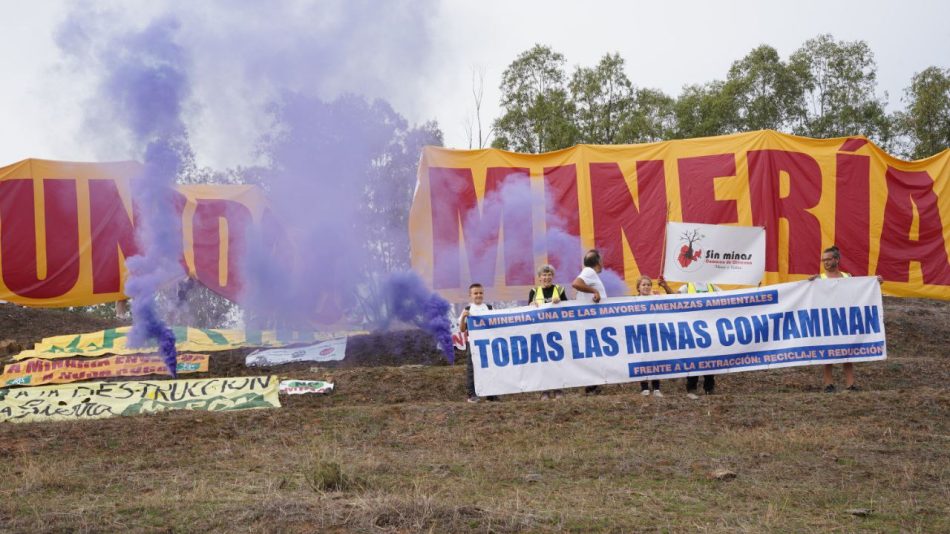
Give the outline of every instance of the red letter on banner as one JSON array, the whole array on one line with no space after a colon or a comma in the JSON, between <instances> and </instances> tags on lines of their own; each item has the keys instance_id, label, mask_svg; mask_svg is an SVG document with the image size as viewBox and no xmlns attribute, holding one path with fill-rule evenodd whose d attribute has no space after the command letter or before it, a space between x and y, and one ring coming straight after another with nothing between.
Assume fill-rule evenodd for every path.
<instances>
[{"instance_id":1,"label":"red letter on banner","mask_svg":"<svg viewBox=\"0 0 950 534\"><path fill-rule=\"evenodd\" d=\"M533 283L533 235L530 205L529 169L517 168L489 168L487 172L485 194L480 210L478 206L471 169L433 168L429 172L432 213L434 277L433 285L437 289L461 287L460 266L459 227L461 223L472 280L488 285L494 285L500 226L504 224L506 283L512 285Z\"/></svg>"},{"instance_id":2,"label":"red letter on banner","mask_svg":"<svg viewBox=\"0 0 950 534\"><path fill-rule=\"evenodd\" d=\"M937 204L937 197L933 190L934 180L924 171L902 171L889 167L885 175L888 190L877 271L887 281L909 282L909 265L911 261L920 261L924 284L950 285L950 265L943 236L943 225ZM913 221L913 209L915 205L919 216L918 239L914 240L909 237Z\"/></svg>"},{"instance_id":3,"label":"red letter on banner","mask_svg":"<svg viewBox=\"0 0 950 534\"><path fill-rule=\"evenodd\" d=\"M133 219L127 212L115 181L110 179L89 179L91 222L91 241L93 288L93 294L120 292L120 273L121 261L119 251L125 259L138 254Z\"/></svg>"},{"instance_id":4,"label":"red letter on banner","mask_svg":"<svg viewBox=\"0 0 950 534\"><path fill-rule=\"evenodd\" d=\"M590 170L595 242L604 259L604 266L623 275L624 271L622 236L626 237L640 271L646 273L660 273L662 269L661 261L663 237L665 231L667 202L663 161L637 161L637 179L639 198L639 208L634 204L632 195L617 163L590 163Z\"/></svg>"},{"instance_id":5,"label":"red letter on banner","mask_svg":"<svg viewBox=\"0 0 950 534\"><path fill-rule=\"evenodd\" d=\"M75 180L43 179L43 188L45 211L46 265L46 276L41 279L38 274L33 180L25 179L0 181L0 254L3 260L2 271L4 282L11 292L24 297L39 299L46 299L62 296L75 286L79 275L79 243L77 189Z\"/></svg>"},{"instance_id":6,"label":"red letter on banner","mask_svg":"<svg viewBox=\"0 0 950 534\"><path fill-rule=\"evenodd\" d=\"M203 284L217 293L231 300L237 300L242 285L239 260L244 255L246 247L245 233L251 221L251 213L247 207L237 201L221 199L198 199L193 221L193 242L196 276ZM227 275L225 284L221 285L219 280L221 236L219 222L222 218L226 222L228 237Z\"/></svg>"},{"instance_id":7,"label":"red letter on banner","mask_svg":"<svg viewBox=\"0 0 950 534\"><path fill-rule=\"evenodd\" d=\"M835 242L842 254L840 269L856 276L868 275L870 242L869 232L870 224L870 208L869 157L865 156L839 153L837 157L836 176Z\"/></svg>"},{"instance_id":8,"label":"red letter on banner","mask_svg":"<svg viewBox=\"0 0 950 534\"><path fill-rule=\"evenodd\" d=\"M786 218L789 228L789 274L812 274L818 272L821 250L820 224L817 218L806 210L815 207L821 198L821 172L817 162L808 154L775 150L748 151L748 160L752 206L753 224L766 227L766 270L774 272L778 271L778 218ZM790 192L787 197L780 198L780 174L783 170L789 174Z\"/></svg>"},{"instance_id":9,"label":"red letter on banner","mask_svg":"<svg viewBox=\"0 0 950 534\"><path fill-rule=\"evenodd\" d=\"M580 224L576 166L572 164L563 166L544 168L544 179L546 198L546 240L548 260L556 270L556 281L561 282L571 281L577 275L573 271L582 255L580 235Z\"/></svg>"},{"instance_id":10,"label":"red letter on banner","mask_svg":"<svg viewBox=\"0 0 950 534\"><path fill-rule=\"evenodd\" d=\"M687 158L682 158L678 162L683 222L714 224L738 223L737 200L716 200L715 195L714 179L718 177L736 176L735 155L731 153Z\"/></svg>"}]
</instances>

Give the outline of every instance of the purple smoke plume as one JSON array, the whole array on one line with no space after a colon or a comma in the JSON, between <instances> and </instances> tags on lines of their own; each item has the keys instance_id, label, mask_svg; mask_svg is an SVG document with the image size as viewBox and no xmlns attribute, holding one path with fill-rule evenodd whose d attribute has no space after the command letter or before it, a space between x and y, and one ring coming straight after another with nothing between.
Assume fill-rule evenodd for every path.
<instances>
[{"instance_id":1,"label":"purple smoke plume","mask_svg":"<svg viewBox=\"0 0 950 534\"><path fill-rule=\"evenodd\" d=\"M433 335L449 363L454 363L454 353L449 313L451 306L446 300L429 290L423 281L416 273L410 271L391 274L384 285L384 299L388 312L381 327L388 328L391 321L396 320L411 324Z\"/></svg>"},{"instance_id":2,"label":"purple smoke plume","mask_svg":"<svg viewBox=\"0 0 950 534\"><path fill-rule=\"evenodd\" d=\"M126 259L129 275L124 290L132 300L132 327L128 337L129 347L147 347L156 342L170 375L177 376L177 357L174 334L157 312L156 295L161 288L186 276L181 260L182 250L181 220L176 205L175 183L182 166L183 155L188 151L186 129L181 117L183 101L188 93L188 79L184 69L187 63L184 51L174 40L180 24L174 18L163 18L154 22L141 31L117 37L103 46L88 40L83 28L66 23L61 30L60 46L86 45L92 58L91 62L102 75L99 93L101 111L110 114L115 127L124 128L135 145L144 150L144 166L140 175L133 178L131 184L133 201L137 209L135 225L139 255Z\"/></svg>"},{"instance_id":3,"label":"purple smoke plume","mask_svg":"<svg viewBox=\"0 0 950 534\"><path fill-rule=\"evenodd\" d=\"M136 222L143 257L129 262L128 292L134 291L133 314L136 338L164 335L154 305L154 292L184 273L179 267L180 241L164 238L180 234L177 220L161 220L160 215L177 216L164 195L184 161L192 165L197 154L227 155L243 166L230 169L240 182L259 184L266 192L269 208L248 232L239 270L244 318L249 327L310 331L316 328L343 328L360 324L389 324L400 319L387 316L386 294L411 287L419 305L438 309L440 297L387 276L409 269L408 216L421 146L441 143L441 133L433 123L412 127L384 98L414 107L414 88L425 81L424 70L430 59L429 27L434 9L432 2L335 1L289 5L210 1L192 5L156 6L152 13L174 11L130 36L115 37L138 18L116 9L76 9L60 30L60 46L85 69L104 79L96 98L114 120L107 120L95 109L89 122L105 136L116 125L126 128L138 150L145 146L146 170L134 198L144 208ZM404 316L439 339L448 338L449 327L427 317L425 309Z\"/></svg>"}]
</instances>

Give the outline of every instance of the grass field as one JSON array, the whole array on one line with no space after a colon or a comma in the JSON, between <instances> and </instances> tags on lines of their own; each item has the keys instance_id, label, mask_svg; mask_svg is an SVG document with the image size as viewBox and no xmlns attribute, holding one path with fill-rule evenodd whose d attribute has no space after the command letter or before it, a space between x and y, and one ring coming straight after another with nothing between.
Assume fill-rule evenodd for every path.
<instances>
[{"instance_id":1,"label":"grass field","mask_svg":"<svg viewBox=\"0 0 950 534\"><path fill-rule=\"evenodd\" d=\"M681 380L664 382L666 398L641 397L635 385L607 387L602 395L587 398L574 392L559 400L541 401L534 395L511 396L498 403L466 404L463 400L463 366L354 367L293 374L300 378L332 376L339 388L332 396L282 398L284 408L230 413L183 412L76 423L0 424L0 527L12 532L651 532L873 531L896 532L950 532L950 327L949 305L929 301L886 301L889 360L856 367L863 392L821 394L819 367L721 376L718 395L689 400ZM717 470L730 470L735 478L716 479Z\"/></svg>"}]
</instances>

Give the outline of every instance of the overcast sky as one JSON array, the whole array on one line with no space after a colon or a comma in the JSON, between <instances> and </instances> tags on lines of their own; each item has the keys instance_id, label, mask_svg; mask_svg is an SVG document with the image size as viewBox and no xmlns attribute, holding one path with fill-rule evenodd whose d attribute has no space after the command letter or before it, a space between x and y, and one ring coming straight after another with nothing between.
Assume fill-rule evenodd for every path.
<instances>
[{"instance_id":1,"label":"overcast sky","mask_svg":"<svg viewBox=\"0 0 950 534\"><path fill-rule=\"evenodd\" d=\"M827 1L761 2L728 1L654 2L489 1L438 1L418 31L428 33L428 47L422 67L406 56L404 67L417 78L401 85L410 88L390 97L395 109L414 122L436 119L445 133L447 146L467 148L465 124L472 111L471 85L473 68L485 69L485 122L497 118L500 74L517 54L541 42L564 54L569 68L593 65L607 52L619 52L627 62L627 73L636 86L656 87L675 97L684 85L724 78L731 63L761 44L772 44L785 59L808 39L827 32L840 40L865 40L870 46L878 63L879 93L888 92L891 110L900 106L900 99L913 74L929 66L950 67L950 2L902 1L831 2ZM67 2L31 1L0 3L5 38L0 50L0 166L30 157L71 160L133 157L89 140L98 133L81 130L88 81L72 80L54 40L55 30L68 15ZM226 113L204 115L197 149L202 162L219 168L248 161L246 143L230 142L231 126L216 123ZM148 10L125 9L129 17L149 18Z\"/></svg>"}]
</instances>

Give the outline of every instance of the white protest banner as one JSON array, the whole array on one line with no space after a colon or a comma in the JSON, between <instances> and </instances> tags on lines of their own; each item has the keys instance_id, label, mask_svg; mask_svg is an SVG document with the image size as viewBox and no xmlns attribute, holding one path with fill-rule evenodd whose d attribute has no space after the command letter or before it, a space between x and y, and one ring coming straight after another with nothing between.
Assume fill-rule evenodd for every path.
<instances>
[{"instance_id":1,"label":"white protest banner","mask_svg":"<svg viewBox=\"0 0 950 534\"><path fill-rule=\"evenodd\" d=\"M791 366L881 360L887 357L880 286L873 276L786 283L765 288L726 291L700 295L671 295L606 299L599 304L581 305L560 304L497 310L469 318L468 324L477 395L482 396L656 379L745 371Z\"/></svg>"},{"instance_id":2,"label":"white protest banner","mask_svg":"<svg viewBox=\"0 0 950 534\"><path fill-rule=\"evenodd\" d=\"M755 286L764 277L766 236L764 227L750 227L669 222L666 229L666 244L663 274L667 280L682 282L704 282Z\"/></svg>"},{"instance_id":3,"label":"white protest banner","mask_svg":"<svg viewBox=\"0 0 950 534\"><path fill-rule=\"evenodd\" d=\"M258 350L246 356L246 366L269 366L306 361L338 361L344 359L346 349L347 337L342 337L302 347L280 349Z\"/></svg>"},{"instance_id":4,"label":"white protest banner","mask_svg":"<svg viewBox=\"0 0 950 534\"><path fill-rule=\"evenodd\" d=\"M311 380L286 380L279 383L279 392L282 394L306 394L310 393L317 394L327 394L332 392L334 388L334 384L330 382Z\"/></svg>"}]
</instances>

